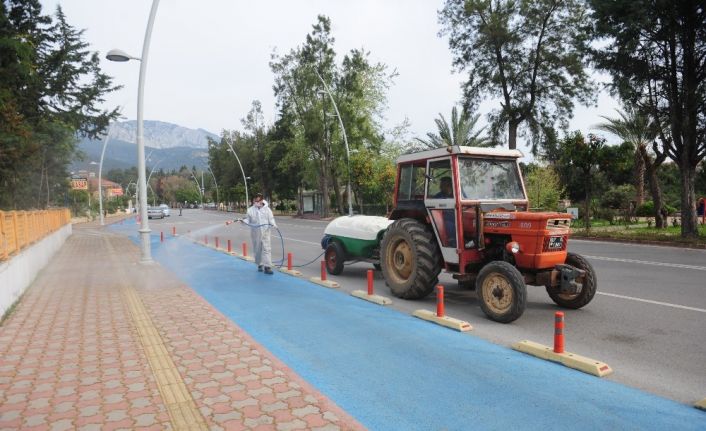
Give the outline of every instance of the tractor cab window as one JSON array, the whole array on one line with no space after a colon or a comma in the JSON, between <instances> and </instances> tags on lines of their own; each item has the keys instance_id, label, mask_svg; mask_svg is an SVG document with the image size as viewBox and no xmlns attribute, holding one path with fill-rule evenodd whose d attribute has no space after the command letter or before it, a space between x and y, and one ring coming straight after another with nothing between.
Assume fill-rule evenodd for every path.
<instances>
[{"instance_id":1,"label":"tractor cab window","mask_svg":"<svg viewBox=\"0 0 706 431\"><path fill-rule=\"evenodd\" d=\"M454 199L453 183L452 179L453 177L449 159L430 162L429 165L429 179L427 191L427 199Z\"/></svg>"},{"instance_id":2,"label":"tractor cab window","mask_svg":"<svg viewBox=\"0 0 706 431\"><path fill-rule=\"evenodd\" d=\"M400 168L400 175L398 191L398 201L413 200L419 200L423 199L423 194L425 178L425 166L421 165L417 166L413 165L405 165Z\"/></svg>"},{"instance_id":3,"label":"tractor cab window","mask_svg":"<svg viewBox=\"0 0 706 431\"><path fill-rule=\"evenodd\" d=\"M481 200L524 200L525 198L518 170L517 163L513 160L488 160L469 158L459 159L459 170L461 186L464 199Z\"/></svg>"}]
</instances>

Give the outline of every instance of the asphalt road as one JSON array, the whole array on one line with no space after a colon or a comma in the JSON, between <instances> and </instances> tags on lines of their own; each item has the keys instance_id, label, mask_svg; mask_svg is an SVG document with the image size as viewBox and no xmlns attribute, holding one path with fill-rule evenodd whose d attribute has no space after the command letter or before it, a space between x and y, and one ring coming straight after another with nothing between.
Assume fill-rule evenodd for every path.
<instances>
[{"instance_id":1,"label":"asphalt road","mask_svg":"<svg viewBox=\"0 0 706 431\"><path fill-rule=\"evenodd\" d=\"M566 310L566 350L608 363L615 371L608 379L691 405L706 396L706 251L702 250L571 240L568 250L587 256L598 274L598 293L592 302L581 310ZM475 292L457 287L457 282L445 273L439 278L446 291L446 312L449 316L469 321L475 329L467 336L479 337L504 346L526 339L549 345L553 343L553 313L559 309L541 287L528 286L528 307L521 318L510 324L501 324L488 320L480 309ZM226 226L224 222L237 214L185 209L180 217L177 209L170 218L149 221L153 234L171 235L173 225L179 235L190 233L201 242L206 235L210 244L217 235L223 248L228 238L239 251L242 241L250 242L248 228L238 224ZM327 222L276 217L283 238L285 252L294 253L294 266L314 261L311 265L299 268L307 277L319 276L322 249L319 244ZM410 314L417 309L435 310L434 294L423 300L411 301L392 297L379 272L375 272L375 293L393 298L391 308ZM366 287L365 272L373 266L367 263L355 263L346 266L342 275L328 277L341 283L341 291L348 292ZM282 259L282 246L277 235L273 235L272 245L274 261Z\"/></svg>"}]
</instances>

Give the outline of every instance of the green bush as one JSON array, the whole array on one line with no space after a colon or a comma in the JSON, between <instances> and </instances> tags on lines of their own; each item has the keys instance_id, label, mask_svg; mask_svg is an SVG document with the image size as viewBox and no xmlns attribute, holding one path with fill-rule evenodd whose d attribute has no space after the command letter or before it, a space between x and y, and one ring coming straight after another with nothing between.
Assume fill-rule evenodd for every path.
<instances>
[{"instance_id":1,"label":"green bush","mask_svg":"<svg viewBox=\"0 0 706 431\"><path fill-rule=\"evenodd\" d=\"M615 211L611 208L601 207L595 209L592 215L594 219L598 219L607 221L611 226L614 222L615 216Z\"/></svg>"},{"instance_id":2,"label":"green bush","mask_svg":"<svg viewBox=\"0 0 706 431\"><path fill-rule=\"evenodd\" d=\"M654 205L653 201L646 201L643 205L639 206L636 211L636 215L639 217L650 217L654 216ZM664 204L664 207L668 215L674 214L677 210L676 208L667 204Z\"/></svg>"},{"instance_id":3,"label":"green bush","mask_svg":"<svg viewBox=\"0 0 706 431\"><path fill-rule=\"evenodd\" d=\"M635 193L635 188L631 185L621 185L612 187L600 196L600 205L607 208L620 209L629 208L630 202L634 199Z\"/></svg>"}]
</instances>

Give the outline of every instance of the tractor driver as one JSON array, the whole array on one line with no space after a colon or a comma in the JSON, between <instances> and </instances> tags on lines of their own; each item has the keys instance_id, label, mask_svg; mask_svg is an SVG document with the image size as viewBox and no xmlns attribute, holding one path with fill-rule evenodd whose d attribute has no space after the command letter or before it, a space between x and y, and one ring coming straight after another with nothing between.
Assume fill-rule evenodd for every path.
<instances>
[{"instance_id":1,"label":"tractor driver","mask_svg":"<svg viewBox=\"0 0 706 431\"><path fill-rule=\"evenodd\" d=\"M434 195L434 198L453 198L453 190L452 185L451 178L447 176L441 178L440 183L440 191Z\"/></svg>"}]
</instances>

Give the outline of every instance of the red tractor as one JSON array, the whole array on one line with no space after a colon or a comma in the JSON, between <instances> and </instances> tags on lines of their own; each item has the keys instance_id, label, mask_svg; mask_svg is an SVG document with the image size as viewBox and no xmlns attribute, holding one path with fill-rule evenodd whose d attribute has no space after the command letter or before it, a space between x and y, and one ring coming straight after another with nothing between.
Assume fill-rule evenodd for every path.
<instances>
[{"instance_id":1,"label":"red tractor","mask_svg":"<svg viewBox=\"0 0 706 431\"><path fill-rule=\"evenodd\" d=\"M526 306L526 285L544 286L554 302L562 307L577 309L587 305L596 293L597 279L593 268L584 257L567 251L571 215L557 212L529 212L527 198L518 162L523 153L513 150L453 146L401 156L397 162L397 175L394 200L395 206L389 217L393 221L385 231L379 249L380 264L387 284L395 296L407 299L423 298L433 291L442 268L462 284L474 286L483 311L490 319L505 323L512 322L521 316Z\"/></svg>"}]
</instances>

